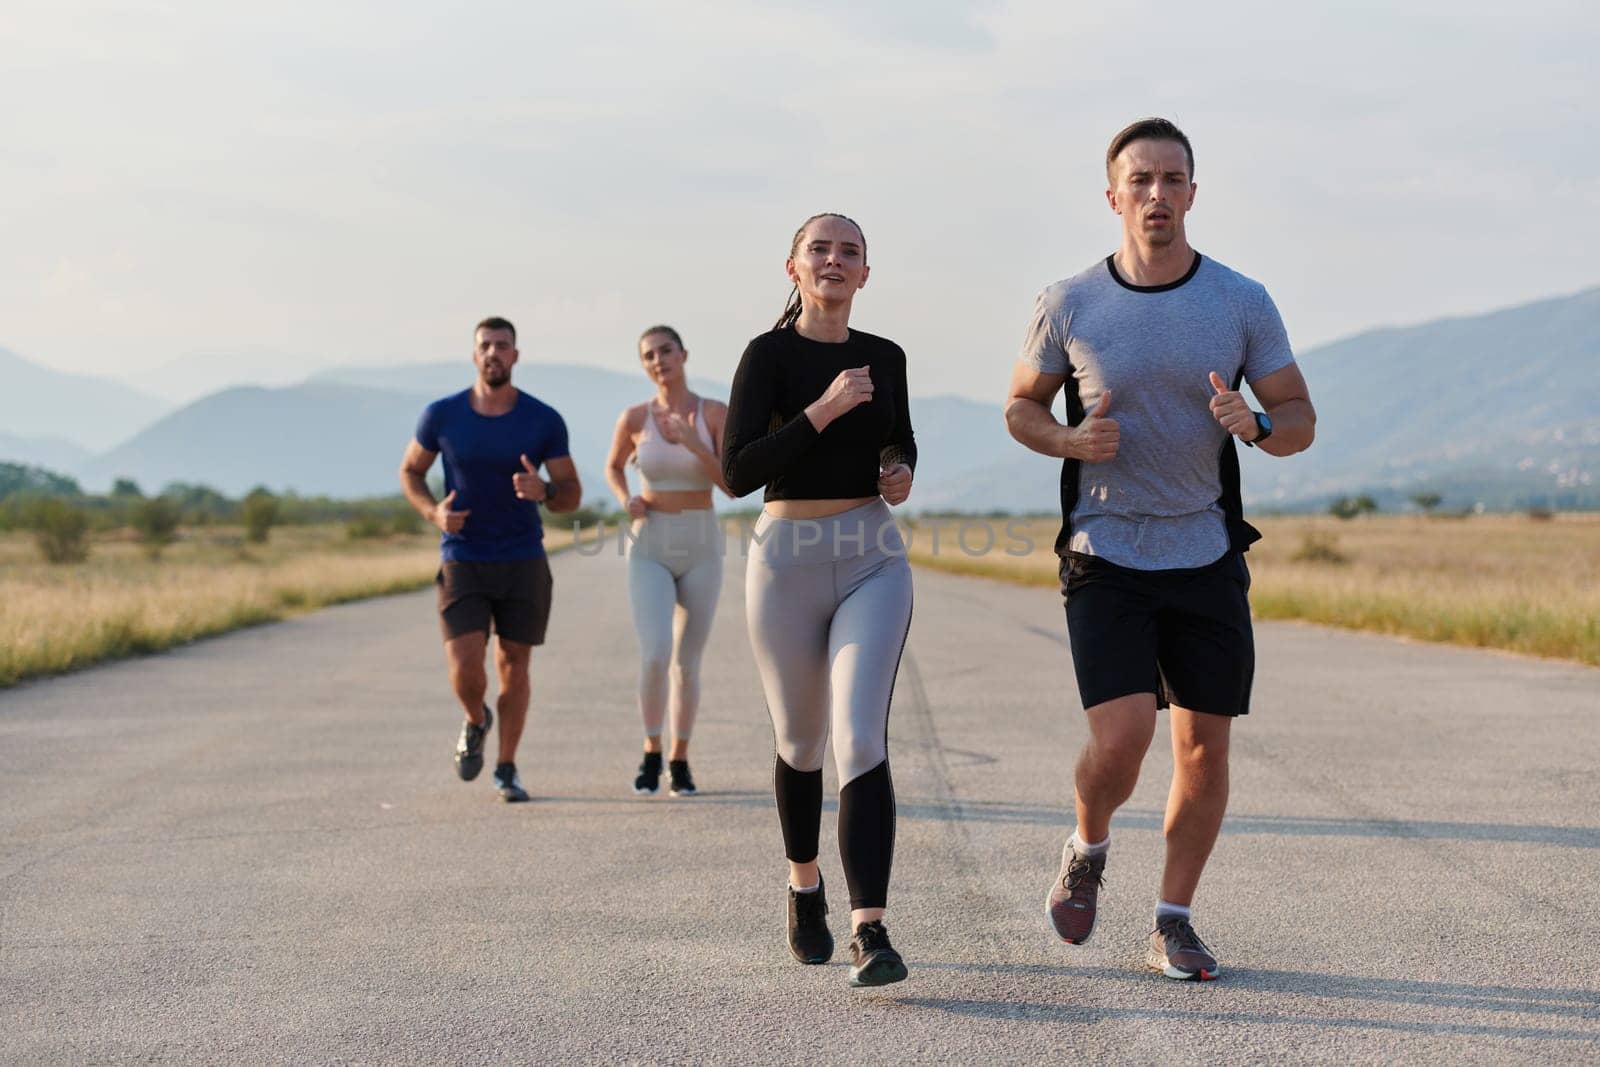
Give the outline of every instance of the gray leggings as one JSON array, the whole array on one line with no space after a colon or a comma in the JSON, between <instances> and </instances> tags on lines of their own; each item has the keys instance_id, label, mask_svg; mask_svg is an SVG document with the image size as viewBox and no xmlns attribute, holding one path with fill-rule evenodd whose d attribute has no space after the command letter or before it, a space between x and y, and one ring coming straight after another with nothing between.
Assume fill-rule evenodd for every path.
<instances>
[{"instance_id":1,"label":"gray leggings","mask_svg":"<svg viewBox=\"0 0 1600 1067\"><path fill-rule=\"evenodd\" d=\"M880 500L815 521L779 519L763 514L756 524L747 567L746 599L749 630L772 721L779 759L801 773L821 770L831 725L835 762L841 787L885 762L889 703L912 612L912 577L903 542L888 507Z\"/></svg>"},{"instance_id":2,"label":"gray leggings","mask_svg":"<svg viewBox=\"0 0 1600 1067\"><path fill-rule=\"evenodd\" d=\"M628 552L628 578L633 617L641 653L638 698L646 736L659 737L669 708L669 676L672 737L686 741L691 735L700 697L699 667L713 621L722 579L723 532L713 512L707 508L673 513L653 511L633 524Z\"/></svg>"}]
</instances>

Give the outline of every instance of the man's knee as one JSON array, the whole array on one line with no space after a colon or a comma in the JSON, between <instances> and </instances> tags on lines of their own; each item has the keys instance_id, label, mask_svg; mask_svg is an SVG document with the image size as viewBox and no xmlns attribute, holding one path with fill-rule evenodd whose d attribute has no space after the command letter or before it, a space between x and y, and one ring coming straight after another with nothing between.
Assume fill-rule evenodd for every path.
<instances>
[{"instance_id":1,"label":"man's knee","mask_svg":"<svg viewBox=\"0 0 1600 1067\"><path fill-rule=\"evenodd\" d=\"M467 635L461 638L454 639L446 643L446 654L447 664L452 677L468 678L484 676L485 670L484 660L485 646L483 640L477 635Z\"/></svg>"},{"instance_id":2,"label":"man's knee","mask_svg":"<svg viewBox=\"0 0 1600 1067\"><path fill-rule=\"evenodd\" d=\"M1228 717L1197 712L1175 707L1171 711L1173 726L1173 753L1175 762L1198 771L1226 770L1229 756L1232 719Z\"/></svg>"},{"instance_id":3,"label":"man's knee","mask_svg":"<svg viewBox=\"0 0 1600 1067\"><path fill-rule=\"evenodd\" d=\"M495 642L495 658L498 671L503 674L509 671L519 671L526 675L531 657L532 646L526 643L510 641L501 636Z\"/></svg>"},{"instance_id":4,"label":"man's knee","mask_svg":"<svg viewBox=\"0 0 1600 1067\"><path fill-rule=\"evenodd\" d=\"M1154 693L1135 693L1098 704L1085 710L1091 731L1085 752L1112 762L1141 762L1154 736L1157 716L1156 698Z\"/></svg>"},{"instance_id":5,"label":"man's knee","mask_svg":"<svg viewBox=\"0 0 1600 1067\"><path fill-rule=\"evenodd\" d=\"M1191 777L1209 777L1226 776L1229 762L1229 746L1224 739L1220 742L1181 744L1174 747L1173 755L1175 767L1182 773Z\"/></svg>"}]
</instances>

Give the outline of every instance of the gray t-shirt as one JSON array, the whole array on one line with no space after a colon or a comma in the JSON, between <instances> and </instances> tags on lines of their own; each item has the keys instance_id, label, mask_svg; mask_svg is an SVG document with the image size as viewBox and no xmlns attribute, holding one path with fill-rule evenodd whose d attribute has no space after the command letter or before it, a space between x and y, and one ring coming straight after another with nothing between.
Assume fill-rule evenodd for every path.
<instances>
[{"instance_id":1,"label":"gray t-shirt","mask_svg":"<svg viewBox=\"0 0 1600 1067\"><path fill-rule=\"evenodd\" d=\"M1079 464L1077 498L1065 521L1070 536L1062 550L1096 556L1129 568L1156 570L1204 566L1223 556L1230 544L1223 508L1222 454L1230 436L1210 413L1211 370L1237 389L1240 379L1252 383L1294 362L1281 317L1262 285L1197 253L1194 268L1181 280L1164 286L1137 287L1118 277L1111 257L1041 292L1019 357L1039 372L1065 375L1069 412L1075 425L1109 387L1112 397L1107 416L1119 422L1119 453L1109 462Z\"/></svg>"}]
</instances>

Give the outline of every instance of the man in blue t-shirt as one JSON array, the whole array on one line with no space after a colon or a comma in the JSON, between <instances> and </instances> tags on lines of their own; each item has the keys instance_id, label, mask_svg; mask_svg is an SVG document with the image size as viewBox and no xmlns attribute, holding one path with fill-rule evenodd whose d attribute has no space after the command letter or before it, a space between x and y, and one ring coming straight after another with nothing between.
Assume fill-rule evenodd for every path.
<instances>
[{"instance_id":1,"label":"man in blue t-shirt","mask_svg":"<svg viewBox=\"0 0 1600 1067\"><path fill-rule=\"evenodd\" d=\"M1305 450L1313 440L1315 414L1278 312L1263 286L1192 249L1183 224L1195 197L1193 152L1185 134L1165 119L1133 122L1113 139L1107 154L1108 204L1123 222L1120 250L1041 292L1011 384L1006 416L1011 435L1033 450L1061 459L1062 530L1057 542L1071 653L1090 736L1075 767L1077 825L1046 903L1051 922L1063 941L1082 944L1093 929L1114 811L1131 796L1161 708L1169 705L1174 769L1165 822L1166 853L1147 961L1170 978L1204 980L1219 974L1217 959L1194 931L1189 907L1223 819L1228 793L1228 750L1232 721L1248 711L1255 658L1243 552L1259 536L1242 518L1236 441L1277 457ZM1051 401L1065 390L1068 424L1055 420ZM1246 381L1266 411L1253 411L1238 390Z\"/></svg>"},{"instance_id":2,"label":"man in blue t-shirt","mask_svg":"<svg viewBox=\"0 0 1600 1067\"><path fill-rule=\"evenodd\" d=\"M466 716L454 756L459 778L470 781L482 771L484 740L496 717L485 702L487 680L484 663L491 623L496 634L499 729L495 785L507 802L528 801L514 763L530 700L529 663L532 647L543 643L551 605L552 578L543 546L539 502L553 512L573 511L581 499L580 481L569 453L566 426L556 410L510 385L511 370L518 358L514 325L502 318L487 318L475 328L473 357L478 376L471 388L427 405L400 467L401 488L415 509L441 530L441 567L437 577L439 611L452 685ZM444 456L444 498L436 502L425 478L438 455Z\"/></svg>"}]
</instances>

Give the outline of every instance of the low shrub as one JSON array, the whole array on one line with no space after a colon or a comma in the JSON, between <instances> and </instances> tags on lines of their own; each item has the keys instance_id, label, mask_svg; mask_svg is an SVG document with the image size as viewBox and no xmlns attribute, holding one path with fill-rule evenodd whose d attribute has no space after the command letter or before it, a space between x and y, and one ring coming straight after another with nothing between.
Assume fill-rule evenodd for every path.
<instances>
[{"instance_id":1,"label":"low shrub","mask_svg":"<svg viewBox=\"0 0 1600 1067\"><path fill-rule=\"evenodd\" d=\"M46 498L33 503L28 520L37 546L47 562L58 565L83 562L89 555L88 531L89 517L85 510L59 498Z\"/></svg>"}]
</instances>

